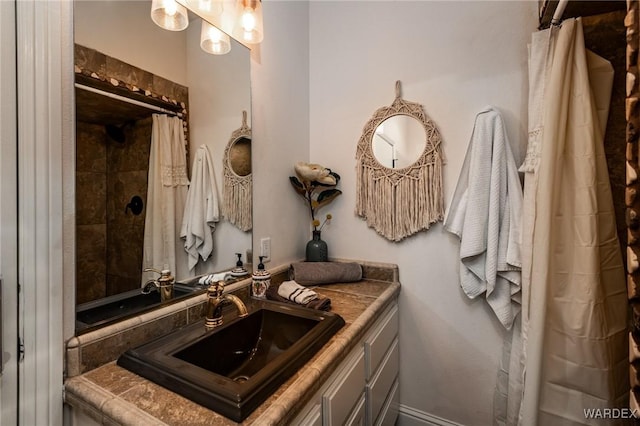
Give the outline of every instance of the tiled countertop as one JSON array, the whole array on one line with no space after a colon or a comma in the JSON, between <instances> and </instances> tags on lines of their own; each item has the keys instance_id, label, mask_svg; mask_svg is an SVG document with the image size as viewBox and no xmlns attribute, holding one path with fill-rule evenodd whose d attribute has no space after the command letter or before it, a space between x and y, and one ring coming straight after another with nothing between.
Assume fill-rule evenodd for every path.
<instances>
[{"instance_id":1,"label":"tiled countertop","mask_svg":"<svg viewBox=\"0 0 640 426\"><path fill-rule=\"evenodd\" d=\"M368 279L353 283L340 283L315 287L318 293L331 299L332 311L342 316L346 324L315 356L248 417L242 424L268 425L286 424L292 420L351 350L360 340L386 307L396 298L400 290L400 283ZM79 409L103 424L146 425L236 425L236 423L219 414L193 402L110 362L97 368L67 380L65 387L65 401L75 409Z\"/></svg>"}]
</instances>

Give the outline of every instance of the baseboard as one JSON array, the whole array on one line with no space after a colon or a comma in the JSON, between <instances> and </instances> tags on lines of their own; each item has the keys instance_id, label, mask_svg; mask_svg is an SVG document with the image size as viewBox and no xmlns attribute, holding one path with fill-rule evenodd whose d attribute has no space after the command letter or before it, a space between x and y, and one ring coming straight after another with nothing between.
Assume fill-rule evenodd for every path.
<instances>
[{"instance_id":1,"label":"baseboard","mask_svg":"<svg viewBox=\"0 0 640 426\"><path fill-rule=\"evenodd\" d=\"M463 425L413 408L401 404L399 407L399 413L398 420L396 424L398 426L463 426Z\"/></svg>"}]
</instances>

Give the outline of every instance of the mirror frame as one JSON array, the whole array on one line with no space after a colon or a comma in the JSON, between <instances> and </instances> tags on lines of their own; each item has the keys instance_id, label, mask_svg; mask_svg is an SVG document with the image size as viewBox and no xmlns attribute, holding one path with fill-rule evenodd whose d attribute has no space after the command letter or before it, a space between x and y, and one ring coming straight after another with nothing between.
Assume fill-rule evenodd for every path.
<instances>
[{"instance_id":1,"label":"mirror frame","mask_svg":"<svg viewBox=\"0 0 640 426\"><path fill-rule=\"evenodd\" d=\"M234 172L230 162L230 151L234 144L242 138L252 141L252 133L250 128L247 123L247 111L242 111L242 126L232 133L224 153L223 161L224 175L224 214L228 221L237 227L241 230L246 232L252 230L252 172L244 176L240 176Z\"/></svg>"},{"instance_id":2,"label":"mirror frame","mask_svg":"<svg viewBox=\"0 0 640 426\"><path fill-rule=\"evenodd\" d=\"M356 156L357 162L356 214L366 220L368 225L373 228L381 235L391 241L397 242L422 230L428 229L432 223L443 220L444 208L442 182L442 166L443 160L441 150L442 138L435 124L426 114L422 105L402 99L400 81L396 81L395 89L396 95L394 102L390 105L377 109L365 125L357 146ZM406 167L393 169L382 165L373 155L373 137L378 126L387 119L397 115L405 115L415 119L424 126L426 140L423 152L414 163ZM420 200L412 200L401 195L412 185L419 192ZM423 209L413 208L405 204L417 202L428 207Z\"/></svg>"}]
</instances>

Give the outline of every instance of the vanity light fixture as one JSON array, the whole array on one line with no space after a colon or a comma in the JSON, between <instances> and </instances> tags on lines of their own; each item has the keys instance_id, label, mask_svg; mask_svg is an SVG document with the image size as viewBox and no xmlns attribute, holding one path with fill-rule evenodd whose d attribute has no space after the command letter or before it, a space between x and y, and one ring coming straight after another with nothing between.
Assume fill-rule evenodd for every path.
<instances>
[{"instance_id":1,"label":"vanity light fixture","mask_svg":"<svg viewBox=\"0 0 640 426\"><path fill-rule=\"evenodd\" d=\"M231 50L231 45L229 36L214 26L203 20L202 21L200 46L205 52L216 55L222 55L227 53Z\"/></svg>"},{"instance_id":2,"label":"vanity light fixture","mask_svg":"<svg viewBox=\"0 0 640 426\"><path fill-rule=\"evenodd\" d=\"M154 23L164 29L172 31L181 31L187 28L189 22L186 8L174 0L152 0L151 17Z\"/></svg>"},{"instance_id":3,"label":"vanity light fixture","mask_svg":"<svg viewBox=\"0 0 640 426\"><path fill-rule=\"evenodd\" d=\"M260 0L237 0L236 24L234 26L233 34L235 38L249 44L256 44L262 42L264 34L263 33L263 22L262 5Z\"/></svg>"}]
</instances>

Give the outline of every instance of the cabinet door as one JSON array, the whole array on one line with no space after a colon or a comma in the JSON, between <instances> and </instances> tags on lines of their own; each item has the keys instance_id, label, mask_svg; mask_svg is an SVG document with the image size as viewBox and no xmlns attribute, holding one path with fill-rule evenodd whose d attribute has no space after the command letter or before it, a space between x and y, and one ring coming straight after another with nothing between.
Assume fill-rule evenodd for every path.
<instances>
[{"instance_id":1,"label":"cabinet door","mask_svg":"<svg viewBox=\"0 0 640 426\"><path fill-rule=\"evenodd\" d=\"M337 379L330 386L324 394L322 398L323 418L323 424L326 426L333 426L344 425L349 416L353 411L357 404L365 388L364 353L360 347L345 363L345 365L336 375Z\"/></svg>"},{"instance_id":2,"label":"cabinet door","mask_svg":"<svg viewBox=\"0 0 640 426\"><path fill-rule=\"evenodd\" d=\"M369 423L374 423L378 418L383 407L390 393L398 375L399 367L398 341L396 339L387 353L378 370L371 381L367 386L367 396L369 407L369 417L372 421Z\"/></svg>"},{"instance_id":3,"label":"cabinet door","mask_svg":"<svg viewBox=\"0 0 640 426\"><path fill-rule=\"evenodd\" d=\"M399 408L399 402L398 381L396 380L393 385L390 393L381 411L378 419L375 425L378 426L391 426L395 425L398 416Z\"/></svg>"},{"instance_id":4,"label":"cabinet door","mask_svg":"<svg viewBox=\"0 0 640 426\"><path fill-rule=\"evenodd\" d=\"M376 324L365 340L364 345L366 364L366 379L370 380L378 368L388 350L398 333L398 311L397 304L393 304L391 308L383 315L381 320Z\"/></svg>"},{"instance_id":5,"label":"cabinet door","mask_svg":"<svg viewBox=\"0 0 640 426\"><path fill-rule=\"evenodd\" d=\"M365 406L366 406L365 401L365 393L362 394L355 407L353 411L345 423L345 425L350 426L365 426L366 413Z\"/></svg>"}]
</instances>

